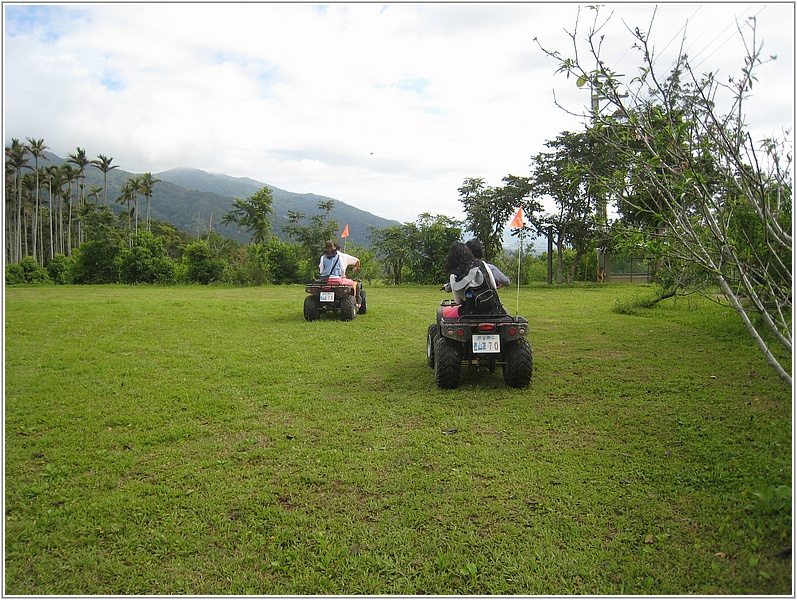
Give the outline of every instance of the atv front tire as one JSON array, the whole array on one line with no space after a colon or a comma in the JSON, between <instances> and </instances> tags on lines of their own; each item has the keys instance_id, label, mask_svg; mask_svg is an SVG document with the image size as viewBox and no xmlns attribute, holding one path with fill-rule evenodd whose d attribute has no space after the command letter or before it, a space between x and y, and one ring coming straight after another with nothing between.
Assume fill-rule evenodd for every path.
<instances>
[{"instance_id":1,"label":"atv front tire","mask_svg":"<svg viewBox=\"0 0 797 600\"><path fill-rule=\"evenodd\" d=\"M434 368L434 349L437 337L438 331L438 324L431 324L428 329L427 336L427 363L430 368Z\"/></svg>"}]
</instances>

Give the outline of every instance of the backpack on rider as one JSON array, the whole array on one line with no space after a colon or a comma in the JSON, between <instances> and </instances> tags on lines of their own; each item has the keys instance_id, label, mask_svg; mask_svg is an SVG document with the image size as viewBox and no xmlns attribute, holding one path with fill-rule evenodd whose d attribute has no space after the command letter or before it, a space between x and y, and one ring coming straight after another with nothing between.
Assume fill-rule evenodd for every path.
<instances>
[{"instance_id":1,"label":"backpack on rider","mask_svg":"<svg viewBox=\"0 0 797 600\"><path fill-rule=\"evenodd\" d=\"M463 300L459 310L459 315L482 314L503 314L505 311L483 261L479 260L476 265L472 267L468 273L458 281L452 282L452 289L455 289Z\"/></svg>"}]
</instances>

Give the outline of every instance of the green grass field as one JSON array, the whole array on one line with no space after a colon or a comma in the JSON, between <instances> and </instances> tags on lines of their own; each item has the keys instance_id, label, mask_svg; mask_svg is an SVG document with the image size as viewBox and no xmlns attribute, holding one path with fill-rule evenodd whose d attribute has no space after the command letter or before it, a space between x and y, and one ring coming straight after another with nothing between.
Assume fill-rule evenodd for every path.
<instances>
[{"instance_id":1,"label":"green grass field","mask_svg":"<svg viewBox=\"0 0 797 600\"><path fill-rule=\"evenodd\" d=\"M733 314L701 299L669 300L652 309L624 315L612 309L654 292L645 285L524 287L519 296L520 313L530 320L535 372L529 389L505 388L500 373L464 371L459 390L438 390L425 356L426 331L444 294L431 287L368 287L368 313L350 321L303 321L301 286L240 288L87 286L11 287L5 289L5 594L124 594L665 594L792 594L791 531L792 421L791 390L771 371ZM501 297L515 311L514 289Z\"/></svg>"}]
</instances>

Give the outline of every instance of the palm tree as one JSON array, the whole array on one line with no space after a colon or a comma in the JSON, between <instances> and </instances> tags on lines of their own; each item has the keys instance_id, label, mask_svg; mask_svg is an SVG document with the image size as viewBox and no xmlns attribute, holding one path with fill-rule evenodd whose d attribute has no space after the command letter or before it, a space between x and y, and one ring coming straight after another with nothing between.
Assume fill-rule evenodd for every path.
<instances>
[{"instance_id":1,"label":"palm tree","mask_svg":"<svg viewBox=\"0 0 797 600\"><path fill-rule=\"evenodd\" d=\"M75 164L78 168L78 180L80 188L78 196L78 207L81 209L85 201L84 186L85 188L85 168L90 162L84 149L77 147L76 152L67 155L68 161L66 162ZM79 219L78 224L78 246L82 241L82 232L81 223Z\"/></svg>"},{"instance_id":2,"label":"palm tree","mask_svg":"<svg viewBox=\"0 0 797 600\"><path fill-rule=\"evenodd\" d=\"M108 172L114 169L119 168L118 165L110 166L113 159L98 153L97 159L91 161L92 164L103 172L104 176L104 188L105 192L104 197L104 202L105 206L108 206L107 189L108 189L107 182L107 178Z\"/></svg>"},{"instance_id":3,"label":"palm tree","mask_svg":"<svg viewBox=\"0 0 797 600\"><path fill-rule=\"evenodd\" d=\"M120 203L127 203L127 213L129 221L131 233L133 228L133 220L134 216L137 216L137 201L138 187L137 178L131 177L126 180L121 189L120 195L115 202ZM130 203L134 202L134 209L130 210ZM132 238L129 242L132 243Z\"/></svg>"},{"instance_id":4,"label":"palm tree","mask_svg":"<svg viewBox=\"0 0 797 600\"><path fill-rule=\"evenodd\" d=\"M160 182L161 180L153 177L151 173L147 172L142 175L138 178L139 186L139 192L146 197L146 219L147 231L150 231L150 203L155 183Z\"/></svg>"},{"instance_id":5,"label":"palm tree","mask_svg":"<svg viewBox=\"0 0 797 600\"><path fill-rule=\"evenodd\" d=\"M16 139L12 139L11 146L5 147L6 163L6 186L11 180L11 194L7 194L6 218L8 245L7 250L9 262L18 263L22 257L21 235L22 217L22 194L21 175L22 169L28 165L25 156L25 147ZM9 209L8 197L16 199L16 206L12 203Z\"/></svg>"},{"instance_id":6,"label":"palm tree","mask_svg":"<svg viewBox=\"0 0 797 600\"><path fill-rule=\"evenodd\" d=\"M30 138L26 138L28 142L27 151L34 157L35 173L35 203L32 222L32 252L33 258L39 260L39 264L43 264L43 257L39 257L37 251L37 241L38 221L40 202L39 173L39 157L49 161L44 154L44 150L48 148L44 144L44 139L34 139Z\"/></svg>"},{"instance_id":7,"label":"palm tree","mask_svg":"<svg viewBox=\"0 0 797 600\"><path fill-rule=\"evenodd\" d=\"M61 210L61 206L59 206L59 219L61 226L61 249L62 253L66 250L66 255L71 256L72 242L72 182L78 180L79 176L79 172L68 164L61 165L61 176L60 185L67 187L61 189L60 195L63 201L68 207L66 239L64 239L64 234L63 230L64 226L63 216Z\"/></svg>"},{"instance_id":8,"label":"palm tree","mask_svg":"<svg viewBox=\"0 0 797 600\"><path fill-rule=\"evenodd\" d=\"M52 165L45 168L45 178L48 188L49 216L50 260L53 259L55 251L55 235L57 232L55 220L55 209L54 202L57 196L54 196L53 191L54 186L56 190L60 189L61 177L59 166Z\"/></svg>"},{"instance_id":9,"label":"palm tree","mask_svg":"<svg viewBox=\"0 0 797 600\"><path fill-rule=\"evenodd\" d=\"M95 186L91 186L89 190L88 197L94 197L95 199L95 204L99 203L98 202L99 196L103 189L102 187Z\"/></svg>"}]
</instances>

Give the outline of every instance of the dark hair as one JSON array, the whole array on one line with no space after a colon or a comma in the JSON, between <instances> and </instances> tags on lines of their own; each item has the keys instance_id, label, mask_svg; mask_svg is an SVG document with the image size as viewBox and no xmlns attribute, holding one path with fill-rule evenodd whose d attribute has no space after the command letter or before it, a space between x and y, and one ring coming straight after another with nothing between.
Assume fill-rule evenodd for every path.
<instances>
[{"instance_id":1,"label":"dark hair","mask_svg":"<svg viewBox=\"0 0 797 600\"><path fill-rule=\"evenodd\" d=\"M478 239L474 238L467 241L466 244L476 259L482 259L483 257L484 251L482 243Z\"/></svg>"},{"instance_id":2,"label":"dark hair","mask_svg":"<svg viewBox=\"0 0 797 600\"><path fill-rule=\"evenodd\" d=\"M459 279L468 273L476 259L468 246L461 242L456 242L451 246L446 263L446 275L454 274Z\"/></svg>"}]
</instances>

